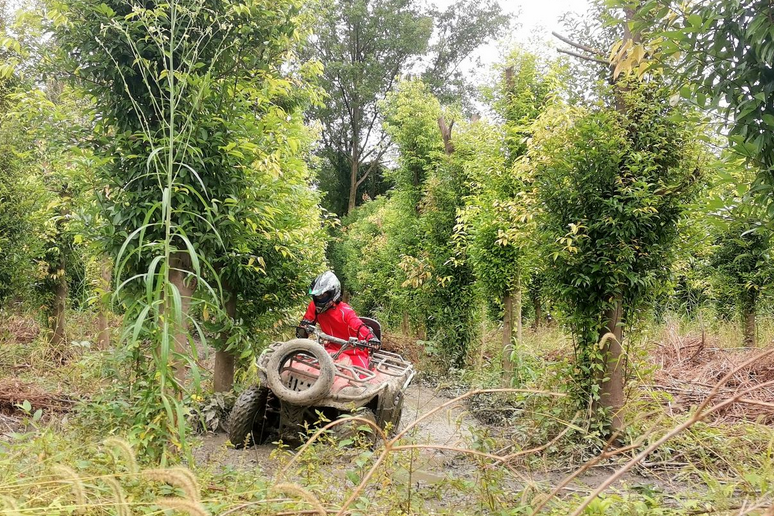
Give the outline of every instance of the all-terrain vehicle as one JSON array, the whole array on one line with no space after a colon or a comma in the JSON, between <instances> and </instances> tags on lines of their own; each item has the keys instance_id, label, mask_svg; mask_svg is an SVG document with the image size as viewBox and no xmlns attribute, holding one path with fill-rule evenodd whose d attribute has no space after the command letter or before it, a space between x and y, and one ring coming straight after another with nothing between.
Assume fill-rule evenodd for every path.
<instances>
[{"instance_id":1,"label":"all-terrain vehicle","mask_svg":"<svg viewBox=\"0 0 774 516\"><path fill-rule=\"evenodd\" d=\"M300 334L307 333L308 337L273 343L257 359L260 383L245 390L236 401L229 419L229 440L237 447L268 442L274 437L289 441L297 441L300 432L308 425L313 425L321 419L320 415L331 421L343 415L352 414L371 420L383 429L397 429L401 418L405 391L415 375L412 364L397 354L372 348L370 344L353 338L347 341L327 335L315 327L306 327ZM371 349L369 368L364 368L349 364L342 352L351 347ZM380 340L382 327L374 319L360 318ZM325 341L342 345L336 352L328 352L323 345Z\"/></svg>"}]
</instances>

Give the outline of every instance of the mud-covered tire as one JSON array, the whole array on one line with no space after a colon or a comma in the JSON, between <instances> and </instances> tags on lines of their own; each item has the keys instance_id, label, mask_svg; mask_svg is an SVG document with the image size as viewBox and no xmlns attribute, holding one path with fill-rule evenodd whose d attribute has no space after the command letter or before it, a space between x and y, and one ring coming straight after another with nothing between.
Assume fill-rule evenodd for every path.
<instances>
[{"instance_id":1,"label":"mud-covered tire","mask_svg":"<svg viewBox=\"0 0 774 516\"><path fill-rule=\"evenodd\" d=\"M395 406L393 414L392 423L391 436L397 433L399 429L403 411L405 399L405 394L401 392L398 401Z\"/></svg>"},{"instance_id":2,"label":"mud-covered tire","mask_svg":"<svg viewBox=\"0 0 774 516\"><path fill-rule=\"evenodd\" d=\"M254 435L262 435L269 392L268 388L260 386L253 386L242 392L235 403L230 414L228 423L229 439L236 449L254 444Z\"/></svg>"},{"instance_id":3,"label":"mud-covered tire","mask_svg":"<svg viewBox=\"0 0 774 516\"><path fill-rule=\"evenodd\" d=\"M314 341L307 339L293 339L284 343L276 348L269 359L266 370L266 383L270 390L281 400L288 403L304 406L312 405L316 402L329 395L335 378L335 366L333 360L324 347ZM303 353L313 356L318 362L320 366L319 376L309 388L299 391L295 391L284 385L280 376L280 368L288 357L298 353Z\"/></svg>"}]
</instances>

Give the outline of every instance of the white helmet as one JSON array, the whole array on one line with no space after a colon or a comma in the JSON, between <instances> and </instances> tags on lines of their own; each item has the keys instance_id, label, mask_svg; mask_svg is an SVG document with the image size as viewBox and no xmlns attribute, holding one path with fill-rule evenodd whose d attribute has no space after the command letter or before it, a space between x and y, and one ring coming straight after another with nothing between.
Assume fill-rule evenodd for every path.
<instances>
[{"instance_id":1,"label":"white helmet","mask_svg":"<svg viewBox=\"0 0 774 516\"><path fill-rule=\"evenodd\" d=\"M309 294L312 298L315 305L316 313L320 314L332 307L340 298L341 294L341 285L335 274L331 271L326 271L318 276L310 285Z\"/></svg>"}]
</instances>

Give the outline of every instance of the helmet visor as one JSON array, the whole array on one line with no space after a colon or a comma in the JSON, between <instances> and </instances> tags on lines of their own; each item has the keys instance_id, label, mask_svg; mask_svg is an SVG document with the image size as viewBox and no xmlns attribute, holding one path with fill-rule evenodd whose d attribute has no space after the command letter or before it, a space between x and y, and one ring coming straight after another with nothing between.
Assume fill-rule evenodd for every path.
<instances>
[{"instance_id":1,"label":"helmet visor","mask_svg":"<svg viewBox=\"0 0 774 516\"><path fill-rule=\"evenodd\" d=\"M312 296L315 305L319 306L323 306L330 302L333 298L334 293L330 291L317 295Z\"/></svg>"}]
</instances>

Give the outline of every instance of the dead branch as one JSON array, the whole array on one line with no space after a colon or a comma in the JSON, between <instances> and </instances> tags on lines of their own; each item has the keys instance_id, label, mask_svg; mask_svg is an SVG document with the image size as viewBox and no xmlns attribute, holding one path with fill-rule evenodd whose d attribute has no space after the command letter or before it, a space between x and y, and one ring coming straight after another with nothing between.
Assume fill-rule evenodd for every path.
<instances>
[{"instance_id":1,"label":"dead branch","mask_svg":"<svg viewBox=\"0 0 774 516\"><path fill-rule=\"evenodd\" d=\"M529 449L509 454L503 457L504 462L509 462L518 457L535 453L539 453L543 451L560 440L573 426L576 419L580 416L581 412L579 410L567 426L555 437L551 440L543 445Z\"/></svg>"},{"instance_id":2,"label":"dead branch","mask_svg":"<svg viewBox=\"0 0 774 516\"><path fill-rule=\"evenodd\" d=\"M591 54L603 57L604 59L605 54L601 51L592 47L575 42L561 35L554 31L552 31L552 35L563 42L573 47Z\"/></svg>"},{"instance_id":3,"label":"dead branch","mask_svg":"<svg viewBox=\"0 0 774 516\"><path fill-rule=\"evenodd\" d=\"M647 457L651 453L673 437L684 431L714 412L734 402L755 390L774 384L774 380L762 383L741 391L733 396L708 408L707 407L726 382L740 371L774 352L773 348L752 357L729 372L717 382L706 398L699 406L691 417L681 424L675 427L653 443L647 447L621 467L612 475L598 486L576 509L570 516L580 516L589 504L624 474Z\"/></svg>"},{"instance_id":4,"label":"dead branch","mask_svg":"<svg viewBox=\"0 0 774 516\"><path fill-rule=\"evenodd\" d=\"M569 50L563 49L557 49L558 52L567 54L574 57L589 61L594 62L608 66L611 64L606 61L592 56L588 56L577 53Z\"/></svg>"},{"instance_id":5,"label":"dead branch","mask_svg":"<svg viewBox=\"0 0 774 516\"><path fill-rule=\"evenodd\" d=\"M358 497L375 473L391 452L421 448L440 449L484 457L503 464L511 470L507 459L531 452L528 450L504 456L494 455L468 449L437 445L401 445L397 444L409 431L434 414L465 399L478 394L493 393L517 393L538 394L559 397L563 397L567 394L541 390L525 389L502 388L498 389L487 389L471 391L448 401L424 414L411 423L402 431L395 435L392 439L388 439L385 433L374 422L356 417L336 420L324 426L314 433L287 464L274 476L277 481L286 475L291 466L296 463L303 453L329 429L344 422L358 421L371 426L384 443L384 447L377 458L336 514L342 516L348 515L348 508ZM546 446L541 446L535 450L541 451Z\"/></svg>"}]
</instances>

